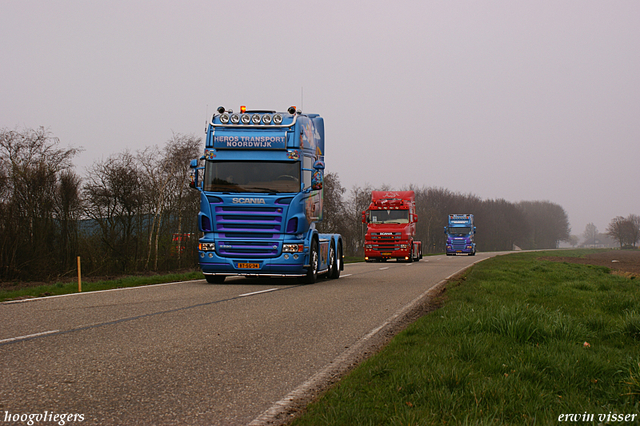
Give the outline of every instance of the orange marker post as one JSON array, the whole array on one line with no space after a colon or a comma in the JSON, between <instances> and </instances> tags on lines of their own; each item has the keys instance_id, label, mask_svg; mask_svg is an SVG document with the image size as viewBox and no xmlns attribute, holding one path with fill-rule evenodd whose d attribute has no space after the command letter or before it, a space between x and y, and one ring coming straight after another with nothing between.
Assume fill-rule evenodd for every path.
<instances>
[{"instance_id":1,"label":"orange marker post","mask_svg":"<svg viewBox=\"0 0 640 426\"><path fill-rule=\"evenodd\" d=\"M81 292L81 259L79 255L77 258L78 282L78 292Z\"/></svg>"}]
</instances>

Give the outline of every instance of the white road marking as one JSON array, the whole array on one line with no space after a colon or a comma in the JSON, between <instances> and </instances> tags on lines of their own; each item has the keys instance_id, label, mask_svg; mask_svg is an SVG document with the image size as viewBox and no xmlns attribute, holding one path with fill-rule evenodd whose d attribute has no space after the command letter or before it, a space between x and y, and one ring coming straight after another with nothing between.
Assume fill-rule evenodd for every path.
<instances>
[{"instance_id":1,"label":"white road marking","mask_svg":"<svg viewBox=\"0 0 640 426\"><path fill-rule=\"evenodd\" d=\"M239 295L238 297L244 297L258 294L270 292L278 290L278 288L274 288L270 289L264 290L248 293Z\"/></svg>"},{"instance_id":2,"label":"white road marking","mask_svg":"<svg viewBox=\"0 0 640 426\"><path fill-rule=\"evenodd\" d=\"M353 275L351 274L342 274L341 276L342 278L347 277Z\"/></svg>"},{"instance_id":3,"label":"white road marking","mask_svg":"<svg viewBox=\"0 0 640 426\"><path fill-rule=\"evenodd\" d=\"M50 330L52 331L47 331L33 334L15 337L6 339L0 340L0 343L8 342L12 341L21 340L48 334L56 333L60 331L61 330Z\"/></svg>"},{"instance_id":4,"label":"white road marking","mask_svg":"<svg viewBox=\"0 0 640 426\"><path fill-rule=\"evenodd\" d=\"M384 268L379 268L379 270L385 270L390 268L388 267L382 267Z\"/></svg>"}]
</instances>

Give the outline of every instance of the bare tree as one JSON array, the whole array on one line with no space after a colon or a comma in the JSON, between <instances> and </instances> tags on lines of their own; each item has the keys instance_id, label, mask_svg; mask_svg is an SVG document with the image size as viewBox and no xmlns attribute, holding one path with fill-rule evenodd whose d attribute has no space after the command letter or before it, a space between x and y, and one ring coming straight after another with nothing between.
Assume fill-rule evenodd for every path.
<instances>
[{"instance_id":1,"label":"bare tree","mask_svg":"<svg viewBox=\"0 0 640 426\"><path fill-rule=\"evenodd\" d=\"M3 225L0 246L1 275L5 277L33 277L44 278L54 273L57 265L55 239L57 224L55 220L55 208L58 182L62 173L72 168L72 159L81 150L74 148L60 148L58 138L53 137L49 131L41 127L37 129L26 129L20 132L15 130L0 129L0 179L3 184L0 193L2 221Z\"/></svg>"},{"instance_id":2,"label":"bare tree","mask_svg":"<svg viewBox=\"0 0 640 426\"><path fill-rule=\"evenodd\" d=\"M635 247L636 243L640 240L640 217L632 214L626 218L619 216L615 217L610 223L607 228L606 233L619 243L621 248L628 246L631 247Z\"/></svg>"},{"instance_id":3,"label":"bare tree","mask_svg":"<svg viewBox=\"0 0 640 426\"><path fill-rule=\"evenodd\" d=\"M347 215L343 198L346 190L341 184L337 173L327 173L324 178L323 191L323 219L318 226L319 231L325 233L337 233L344 234L348 232Z\"/></svg>"},{"instance_id":4,"label":"bare tree","mask_svg":"<svg viewBox=\"0 0 640 426\"><path fill-rule=\"evenodd\" d=\"M634 248L640 240L640 216L631 214L626 218L629 223L629 242Z\"/></svg>"},{"instance_id":5,"label":"bare tree","mask_svg":"<svg viewBox=\"0 0 640 426\"><path fill-rule=\"evenodd\" d=\"M563 208L557 204L547 201L523 201L517 204L525 215L530 228L530 233L522 245L523 248L534 249L557 248L560 241L568 241L570 234L570 229L567 215Z\"/></svg>"},{"instance_id":6,"label":"bare tree","mask_svg":"<svg viewBox=\"0 0 640 426\"><path fill-rule=\"evenodd\" d=\"M174 134L165 147L164 156L171 178L168 182L168 204L169 216L166 222L168 229L167 235L174 246L178 268L183 265L184 254L188 255L187 261L190 266L196 261L196 241L192 241L195 237L198 230L197 225L197 215L199 208L200 192L191 190L188 185L190 169L189 164L190 160L199 156L202 151L202 139L193 135ZM173 241L174 234L178 240Z\"/></svg>"},{"instance_id":7,"label":"bare tree","mask_svg":"<svg viewBox=\"0 0 640 426\"><path fill-rule=\"evenodd\" d=\"M585 240L585 244L592 244L594 248L595 246L597 237L599 232L598 231L596 226L592 223L588 223L585 228L585 230L583 234L583 236Z\"/></svg>"},{"instance_id":8,"label":"bare tree","mask_svg":"<svg viewBox=\"0 0 640 426\"><path fill-rule=\"evenodd\" d=\"M56 189L56 196L54 206L55 213L59 226L59 254L63 270L73 270L75 267L75 257L78 252L78 223L81 217L82 211L82 201L80 192L81 188L81 178L72 170L65 170L60 174Z\"/></svg>"},{"instance_id":9,"label":"bare tree","mask_svg":"<svg viewBox=\"0 0 640 426\"><path fill-rule=\"evenodd\" d=\"M107 160L94 164L89 170L89 175L83 189L85 200L85 214L99 226L101 236L100 241L108 256L103 259L94 257L94 260L106 268L106 272L129 272L134 270L139 256L138 249L139 235L145 215L141 208L144 204L141 188L141 172L134 156L129 151L109 157Z\"/></svg>"}]
</instances>

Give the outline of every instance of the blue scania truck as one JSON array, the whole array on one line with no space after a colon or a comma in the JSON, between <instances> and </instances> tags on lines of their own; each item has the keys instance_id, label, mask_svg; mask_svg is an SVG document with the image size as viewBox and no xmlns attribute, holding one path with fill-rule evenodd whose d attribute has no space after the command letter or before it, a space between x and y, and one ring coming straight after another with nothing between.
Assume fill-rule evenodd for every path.
<instances>
[{"instance_id":1,"label":"blue scania truck","mask_svg":"<svg viewBox=\"0 0 640 426\"><path fill-rule=\"evenodd\" d=\"M476 244L474 240L476 229L474 225L474 218L473 214L449 214L448 221L448 227L444 227L444 231L446 236L446 255L449 256L459 254L467 254L473 257L476 253Z\"/></svg>"},{"instance_id":2,"label":"blue scania truck","mask_svg":"<svg viewBox=\"0 0 640 426\"><path fill-rule=\"evenodd\" d=\"M285 112L262 110L249 111L243 105L237 113L220 106L207 124L204 154L200 159L191 161L191 187L200 190L199 228L202 233L198 251L200 267L209 283L221 283L230 276L298 277L303 282L314 283L320 275L337 279L344 268L342 236L338 234L320 234L315 226L323 217L324 133L324 120L317 114L304 114L292 106Z\"/></svg>"}]
</instances>

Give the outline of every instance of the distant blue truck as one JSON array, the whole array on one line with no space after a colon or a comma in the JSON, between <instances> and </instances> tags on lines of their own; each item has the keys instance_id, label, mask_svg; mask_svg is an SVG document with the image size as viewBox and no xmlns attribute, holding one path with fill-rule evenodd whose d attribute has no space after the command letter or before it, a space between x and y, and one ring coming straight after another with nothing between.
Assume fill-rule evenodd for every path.
<instances>
[{"instance_id":1,"label":"distant blue truck","mask_svg":"<svg viewBox=\"0 0 640 426\"><path fill-rule=\"evenodd\" d=\"M474 225L474 218L473 214L450 214L448 220L448 227L444 227L444 231L446 236L446 256L461 254L466 254L472 256L476 255L476 244L474 240L476 229Z\"/></svg>"},{"instance_id":2,"label":"distant blue truck","mask_svg":"<svg viewBox=\"0 0 640 426\"><path fill-rule=\"evenodd\" d=\"M200 266L208 283L221 283L230 276L298 277L304 283L314 283L320 275L338 279L343 268L343 240L340 234L320 234L315 224L323 219L324 119L316 114L303 114L294 107L282 112L262 110L250 111L241 106L239 114L220 106L207 124L204 154L200 159L191 161L191 187L200 190L200 209L198 223L202 236L199 241L198 253Z\"/></svg>"}]
</instances>

